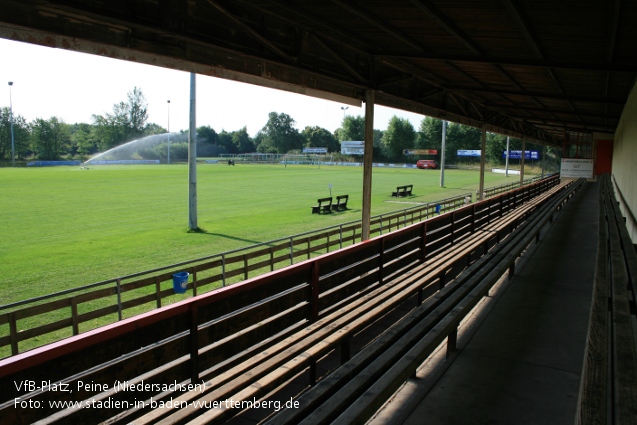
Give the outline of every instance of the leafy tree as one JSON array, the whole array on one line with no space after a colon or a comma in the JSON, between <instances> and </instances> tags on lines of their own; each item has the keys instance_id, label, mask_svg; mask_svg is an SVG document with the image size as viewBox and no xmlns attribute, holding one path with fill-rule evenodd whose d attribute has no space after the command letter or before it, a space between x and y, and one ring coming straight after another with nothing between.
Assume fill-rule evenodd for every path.
<instances>
[{"instance_id":1,"label":"leafy tree","mask_svg":"<svg viewBox=\"0 0 637 425\"><path fill-rule=\"evenodd\" d=\"M30 132L29 127L25 119L21 116L14 113L13 120L14 146L16 159L26 157L28 152ZM10 160L12 158L11 135L11 119L10 108L4 107L0 109L0 159L6 159Z\"/></svg>"},{"instance_id":2,"label":"leafy tree","mask_svg":"<svg viewBox=\"0 0 637 425\"><path fill-rule=\"evenodd\" d=\"M421 122L417 136L416 145L417 149L440 149L442 137L442 120L426 116Z\"/></svg>"},{"instance_id":3,"label":"leafy tree","mask_svg":"<svg viewBox=\"0 0 637 425\"><path fill-rule=\"evenodd\" d=\"M326 129L316 126L311 127L307 125L301 134L304 140L304 147L323 147L327 148L328 152L340 152L340 145L335 136Z\"/></svg>"},{"instance_id":4,"label":"leafy tree","mask_svg":"<svg viewBox=\"0 0 637 425\"><path fill-rule=\"evenodd\" d=\"M163 134L167 133L167 130L161 126L155 123L149 123L145 125L143 133L145 136Z\"/></svg>"},{"instance_id":5,"label":"leafy tree","mask_svg":"<svg viewBox=\"0 0 637 425\"><path fill-rule=\"evenodd\" d=\"M365 123L365 118L362 116L357 116L349 115L344 118L342 124L341 131L339 131L337 136L339 141L364 141Z\"/></svg>"},{"instance_id":6,"label":"leafy tree","mask_svg":"<svg viewBox=\"0 0 637 425\"><path fill-rule=\"evenodd\" d=\"M255 148L254 144L247 131L247 127L245 126L239 130L232 132L231 135L232 142L234 146L234 150L238 153L245 153L254 152Z\"/></svg>"},{"instance_id":7,"label":"leafy tree","mask_svg":"<svg viewBox=\"0 0 637 425\"><path fill-rule=\"evenodd\" d=\"M457 161L457 150L461 149L480 150L481 148L481 143L482 131L477 128L455 123L448 123L446 138L446 143L445 156L447 161L452 162Z\"/></svg>"},{"instance_id":8,"label":"leafy tree","mask_svg":"<svg viewBox=\"0 0 637 425\"><path fill-rule=\"evenodd\" d=\"M97 139L100 150L105 150L140 137L144 135L144 131L148 117L147 108L147 102L140 88L134 87L127 95L127 102L120 102L113 105L113 112L102 115L92 115L93 123L96 127L94 134Z\"/></svg>"},{"instance_id":9,"label":"leafy tree","mask_svg":"<svg viewBox=\"0 0 637 425\"><path fill-rule=\"evenodd\" d=\"M31 149L35 157L39 159L54 160L59 158L62 154L66 153L70 145L70 137L69 126L61 121L56 117L52 117L48 120L39 118L34 121L31 126Z\"/></svg>"},{"instance_id":10,"label":"leafy tree","mask_svg":"<svg viewBox=\"0 0 637 425\"><path fill-rule=\"evenodd\" d=\"M218 141L217 143L220 149L220 153L236 153L235 146L232 139L232 134L224 130L218 135Z\"/></svg>"},{"instance_id":11,"label":"leafy tree","mask_svg":"<svg viewBox=\"0 0 637 425\"><path fill-rule=\"evenodd\" d=\"M279 114L270 111L267 124L260 130L260 136L256 139L260 142L257 146L257 151L265 153L286 153L292 150L299 150L302 146L302 139L298 131L294 127L295 121L288 115L284 113Z\"/></svg>"},{"instance_id":12,"label":"leafy tree","mask_svg":"<svg viewBox=\"0 0 637 425\"><path fill-rule=\"evenodd\" d=\"M197 156L208 157L217 156L221 153L226 153L225 149L221 150L219 146L219 136L214 129L209 126L202 126L197 128Z\"/></svg>"},{"instance_id":13,"label":"leafy tree","mask_svg":"<svg viewBox=\"0 0 637 425\"><path fill-rule=\"evenodd\" d=\"M389 160L399 160L403 159L403 149L413 148L416 137L416 133L412 125L409 120L393 116L389 121L387 130L384 133L381 141L384 154Z\"/></svg>"}]
</instances>

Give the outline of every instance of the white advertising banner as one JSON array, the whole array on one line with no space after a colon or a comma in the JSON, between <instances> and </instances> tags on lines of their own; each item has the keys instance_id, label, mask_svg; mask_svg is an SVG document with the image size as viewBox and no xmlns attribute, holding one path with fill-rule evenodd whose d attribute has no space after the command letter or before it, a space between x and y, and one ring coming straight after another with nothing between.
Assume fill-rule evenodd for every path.
<instances>
[{"instance_id":1,"label":"white advertising banner","mask_svg":"<svg viewBox=\"0 0 637 425\"><path fill-rule=\"evenodd\" d=\"M592 159L562 158L561 163L561 169L560 171L561 177L568 178L593 178L593 167L594 163Z\"/></svg>"}]
</instances>

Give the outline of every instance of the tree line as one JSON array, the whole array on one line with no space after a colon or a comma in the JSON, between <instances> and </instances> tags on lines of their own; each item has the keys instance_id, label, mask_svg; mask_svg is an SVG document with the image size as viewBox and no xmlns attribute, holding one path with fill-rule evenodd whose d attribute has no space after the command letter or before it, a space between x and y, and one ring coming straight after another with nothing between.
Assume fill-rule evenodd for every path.
<instances>
[{"instance_id":1,"label":"tree line","mask_svg":"<svg viewBox=\"0 0 637 425\"><path fill-rule=\"evenodd\" d=\"M141 89L136 87L127 93L127 99L113 105L112 112L92 115L92 123L67 124L57 117L46 119L38 118L28 123L21 115L14 115L14 129L16 159L56 160L61 159L83 159L133 140L148 136L166 133L166 129L157 124L148 122L147 103ZM249 136L246 127L230 132L223 130L218 133L209 126L197 127L197 156L214 157L224 154L301 152L304 147L324 147L331 153L340 153L340 141L364 141L364 117L351 115L343 117L342 126L333 132L318 126L307 126L302 130L298 130L292 117L286 113L269 112L267 121L254 137ZM438 155L429 158L439 159L442 134L442 120L425 116L416 130L409 120L394 116L390 120L385 131L374 129L374 161L412 162L421 157L403 155L404 149L435 149L439 151ZM454 123L447 123L445 160L451 163L458 162L457 153L459 149L479 150L481 146L481 129ZM0 108L0 161L11 160L10 119L9 107ZM486 160L492 163L501 163L502 152L506 147L506 136L487 133ZM187 130L180 130L173 138L171 146L171 160L182 160L187 158ZM165 141L156 146L143 148L134 154L140 158L166 160L167 152ZM511 149L521 149L521 140L511 139ZM527 149L541 149L527 144Z\"/></svg>"}]
</instances>

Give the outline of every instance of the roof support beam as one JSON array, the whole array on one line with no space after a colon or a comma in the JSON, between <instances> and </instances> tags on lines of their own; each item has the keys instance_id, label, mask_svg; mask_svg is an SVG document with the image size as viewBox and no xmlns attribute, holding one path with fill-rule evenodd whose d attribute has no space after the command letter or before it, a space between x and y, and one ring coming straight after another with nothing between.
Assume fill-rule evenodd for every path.
<instances>
[{"instance_id":1,"label":"roof support beam","mask_svg":"<svg viewBox=\"0 0 637 425\"><path fill-rule=\"evenodd\" d=\"M476 64L483 64L487 65L496 64L512 66L519 66L535 68L545 68L568 69L582 71L595 71L625 73L637 73L637 62L630 63L604 62L576 62L545 59L500 57L496 57L484 55L480 56L475 56L453 55L434 53L409 54L386 52L374 54L374 57L381 58L392 58L409 59L427 61L446 61L459 63Z\"/></svg>"},{"instance_id":2,"label":"roof support beam","mask_svg":"<svg viewBox=\"0 0 637 425\"><path fill-rule=\"evenodd\" d=\"M530 23L523 12L514 0L502 0L502 2L520 30L537 57L544 60L546 56L541 46L537 37L534 32ZM547 68L547 72L561 94L566 93L552 68ZM567 99L568 104L573 111L576 110L573 104ZM581 117L577 116L579 120L582 121Z\"/></svg>"},{"instance_id":3,"label":"roof support beam","mask_svg":"<svg viewBox=\"0 0 637 425\"><path fill-rule=\"evenodd\" d=\"M311 34L312 39L322 48L327 52L339 63L353 76L360 82L365 83L369 83L370 79L363 76L336 52L324 42L315 34Z\"/></svg>"},{"instance_id":4,"label":"roof support beam","mask_svg":"<svg viewBox=\"0 0 637 425\"><path fill-rule=\"evenodd\" d=\"M392 26L388 24L373 14L362 9L359 5L355 4L348 0L330 0L334 3L347 10L357 16L376 26L394 37L410 47L422 52L428 50L422 45Z\"/></svg>"},{"instance_id":5,"label":"roof support beam","mask_svg":"<svg viewBox=\"0 0 637 425\"><path fill-rule=\"evenodd\" d=\"M503 90L487 89L489 90L476 87L445 87L451 91L483 92L515 96L519 96L543 98L550 99L559 99L568 101L583 102L602 103L606 102L612 104L624 105L627 99L614 99L593 97L571 96L563 94L546 93L538 92L530 92L526 91L520 92Z\"/></svg>"},{"instance_id":6,"label":"roof support beam","mask_svg":"<svg viewBox=\"0 0 637 425\"><path fill-rule=\"evenodd\" d=\"M291 56L279 48L253 29L213 0L206 0L210 5L214 7L241 28L248 33L263 45L278 56L287 62L292 63L296 63L297 58Z\"/></svg>"}]
</instances>

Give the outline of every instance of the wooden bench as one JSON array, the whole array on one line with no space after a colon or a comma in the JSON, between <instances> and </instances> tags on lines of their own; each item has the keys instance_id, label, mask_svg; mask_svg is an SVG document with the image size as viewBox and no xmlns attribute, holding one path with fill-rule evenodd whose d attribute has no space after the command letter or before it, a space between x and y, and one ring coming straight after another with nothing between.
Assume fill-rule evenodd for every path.
<instances>
[{"instance_id":1,"label":"wooden bench","mask_svg":"<svg viewBox=\"0 0 637 425\"><path fill-rule=\"evenodd\" d=\"M332 197L327 197L329 198L321 198L317 200L318 204L318 205L312 207L312 214L316 213L320 214L321 212L326 213L330 213L331 211L332 201Z\"/></svg>"},{"instance_id":2,"label":"wooden bench","mask_svg":"<svg viewBox=\"0 0 637 425\"><path fill-rule=\"evenodd\" d=\"M339 195L341 196L337 196L336 201L337 202L331 205L331 209L337 211L342 211L347 210L348 196L350 195Z\"/></svg>"},{"instance_id":3,"label":"wooden bench","mask_svg":"<svg viewBox=\"0 0 637 425\"><path fill-rule=\"evenodd\" d=\"M600 234L597 253L597 259L586 351L583 368L576 424L637 424L637 357L635 337L637 333L634 316L637 310L635 299L637 287L637 257L614 194L614 189L608 175L599 176L600 207L599 222Z\"/></svg>"},{"instance_id":4,"label":"wooden bench","mask_svg":"<svg viewBox=\"0 0 637 425\"><path fill-rule=\"evenodd\" d=\"M365 423L436 348L446 337L448 354L454 351L459 323L507 270L511 271L515 260L551 219L553 214L572 193L567 192L556 198L545 198L546 202L536 203L535 207L542 207L538 214L525 225L470 266L454 280L442 288L362 350L355 356L298 398L298 408L286 409L272 417L265 425L347 423ZM508 227L497 224L476 233L487 233Z\"/></svg>"},{"instance_id":5,"label":"wooden bench","mask_svg":"<svg viewBox=\"0 0 637 425\"><path fill-rule=\"evenodd\" d=\"M28 423L47 417L54 420L99 422L168 423L191 420L195 423L219 422L237 414L237 409L179 408L154 408L144 404L118 410L76 409L57 411L50 409L16 409L12 403L15 397L46 403L50 400L102 400L127 401L153 398L156 402L169 399L176 402L259 399L307 368L316 382L316 362L338 347L344 364L351 356L351 341L356 334L415 295L419 304L446 287L449 280L480 257L520 223L541 201L545 193L514 210L510 201L518 196L493 198L336 252L291 266L285 269L207 294L128 320L57 343L52 351L39 349L0 362L0 376L8 382L21 382L28 379L62 381L77 387L77 381L112 384L115 379L149 383L206 383L202 392L173 390L169 392L149 391L140 392L91 389L69 393L37 391L30 393L9 384L0 390L6 405L0 413L0 424L12 423L19 418ZM524 188L525 194L533 188Z\"/></svg>"},{"instance_id":6,"label":"wooden bench","mask_svg":"<svg viewBox=\"0 0 637 425\"><path fill-rule=\"evenodd\" d=\"M490 242L495 243L500 231L508 231L514 221L526 217L526 210L536 208L531 203L505 219L501 225L486 225L485 229L476 231L472 236L454 242L452 247L439 251L438 255L424 261L420 260L406 262L397 269L386 267L386 279L376 273L361 277L362 267L358 266L351 272L351 276L359 276L359 280L379 279L379 284L365 286L356 291L351 292L351 296L343 300L312 324L230 370L207 381L205 394L186 393L174 400L180 403L208 403L222 399L245 400L258 399L306 368L314 368L316 361L334 349L340 347L342 361L346 362L351 356L351 338L358 332L414 295L419 294L419 300L429 297L444 288L450 269L461 265L463 269L475 254L482 255ZM217 409L202 410L192 407L176 410L169 408L153 410L134 422L135 424L174 423L190 420L194 423L221 423L237 412L222 406ZM388 260L394 259L398 262L403 254L410 251L410 245L397 245L396 251L384 254ZM424 241L416 234L406 239L395 235L406 244L419 244ZM325 304L333 304L332 300L326 299ZM323 282L329 288L329 278ZM337 263L333 268L341 267Z\"/></svg>"},{"instance_id":7,"label":"wooden bench","mask_svg":"<svg viewBox=\"0 0 637 425\"><path fill-rule=\"evenodd\" d=\"M392 192L392 197L404 197L411 196L412 194L413 185L407 185L403 186L398 186L396 190L397 191Z\"/></svg>"}]
</instances>

